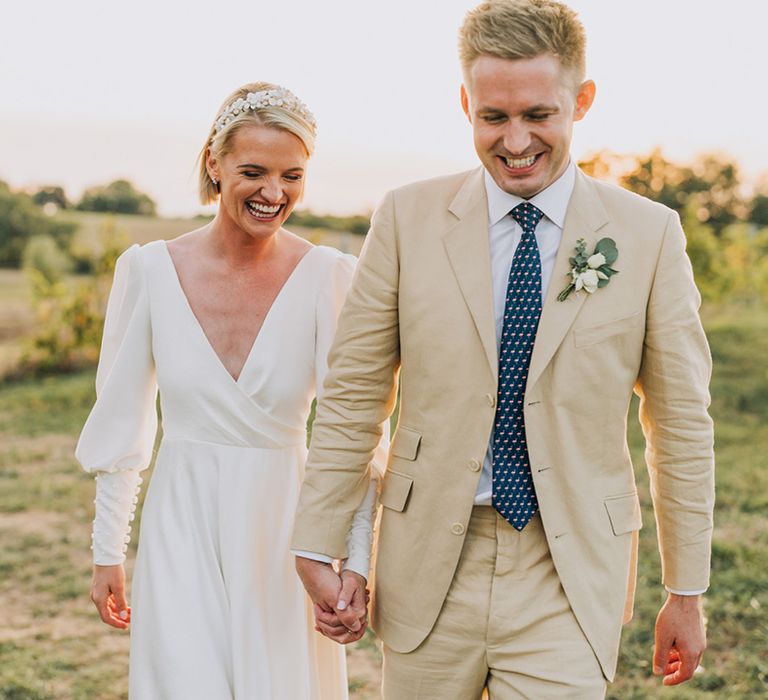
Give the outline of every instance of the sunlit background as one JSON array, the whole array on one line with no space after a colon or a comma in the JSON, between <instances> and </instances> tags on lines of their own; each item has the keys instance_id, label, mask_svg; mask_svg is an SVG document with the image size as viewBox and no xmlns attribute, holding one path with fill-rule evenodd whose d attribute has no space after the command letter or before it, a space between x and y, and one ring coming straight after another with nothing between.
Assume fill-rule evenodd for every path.
<instances>
[{"instance_id":1,"label":"sunlit background","mask_svg":"<svg viewBox=\"0 0 768 700\"><path fill-rule=\"evenodd\" d=\"M223 98L240 84L261 78L286 85L306 101L319 118L320 137L304 204L317 212L354 213L371 209L386 189L411 180L470 167L476 164L469 131L458 102L460 74L456 52L457 27L475 0L442 0L438 2L342 0L275 2L154 2L108 3L91 0L68 1L15 3L5 12L0 52L0 178L17 188L59 183L73 200L87 187L126 177L155 200L162 215L186 215L198 212L193 173L194 159ZM768 98L763 87L768 3L758 0L644 0L571 0L588 32L588 73L598 84L598 99L587 120L577 125L573 153L578 159L602 147L621 153L643 153L659 145L669 157L682 162L703 151L722 151L738 162L748 183L768 166L768 138L764 137Z\"/></svg>"},{"instance_id":2,"label":"sunlit background","mask_svg":"<svg viewBox=\"0 0 768 700\"><path fill-rule=\"evenodd\" d=\"M459 107L458 25L476 0L329 0L173 1L18 0L0 5L0 670L0 698L126 700L129 637L101 624L88 598L94 484L73 460L75 442L94 400L94 375L115 259L128 245L181 235L204 221L187 217L212 211L197 204L194 161L222 101L239 84L264 79L290 87L316 112L321 130L303 208L288 226L311 241L357 252L362 247L370 210L389 187L477 165L469 127ZM717 498L710 591L705 599L710 641L701 669L679 699L768 698L768 568L768 175L766 60L767 0L569 0L580 13L588 34L588 72L598 85L597 101L586 119L576 125L573 154L588 170L674 208L681 215L714 361L711 411L716 427ZM654 619L664 598L642 434L635 419L628 420L629 441L643 514L635 620L624 630L618 673L607 700L662 697L659 682L650 673ZM381 654L370 633L347 651L351 700L379 698ZM129 578L135 553L135 536L126 565Z\"/></svg>"}]
</instances>

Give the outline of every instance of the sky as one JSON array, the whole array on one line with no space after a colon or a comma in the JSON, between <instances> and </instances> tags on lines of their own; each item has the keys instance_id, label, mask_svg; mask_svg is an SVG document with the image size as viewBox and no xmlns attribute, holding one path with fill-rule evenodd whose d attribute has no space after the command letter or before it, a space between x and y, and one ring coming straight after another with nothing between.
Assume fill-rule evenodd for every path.
<instances>
[{"instance_id":1,"label":"sky","mask_svg":"<svg viewBox=\"0 0 768 700\"><path fill-rule=\"evenodd\" d=\"M240 84L263 79L287 86L311 107L319 123L318 146L309 168L304 205L319 213L364 213L376 205L385 191L410 181L476 166L469 125L459 105L460 72L455 39L463 16L480 0L321 0L221 0L217 2L140 0L124 3L84 0L30 0L4 5L0 61L0 178L19 188L60 183L75 200L84 188L124 177L155 199L163 215L189 215L203 211L196 198L195 158L224 98ZM644 153L658 146L673 160L685 161L702 152L722 152L736 159L748 180L768 170L765 28L768 24L768 1L752 0L569 0L586 27L588 76L597 82L597 101L584 121L576 124L572 152L577 160L603 147L618 153Z\"/></svg>"}]
</instances>

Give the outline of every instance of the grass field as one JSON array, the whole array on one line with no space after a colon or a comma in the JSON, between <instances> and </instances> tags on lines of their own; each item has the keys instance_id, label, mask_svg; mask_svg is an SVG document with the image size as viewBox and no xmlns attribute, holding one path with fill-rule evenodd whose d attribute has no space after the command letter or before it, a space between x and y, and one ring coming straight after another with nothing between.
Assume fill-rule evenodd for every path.
<instances>
[{"instance_id":1,"label":"grass field","mask_svg":"<svg viewBox=\"0 0 768 700\"><path fill-rule=\"evenodd\" d=\"M80 471L72 456L77 433L93 401L93 372L0 387L0 677L0 697L7 700L86 699L109 700L126 697L127 636L100 624L87 597L90 569L88 550L93 492L92 479ZM650 673L653 621L665 594L659 584L659 565L639 428L631 421L630 437L644 513L641 535L641 569L635 619L624 631L618 679L607 696L614 700L720 698L732 700L768 697L768 364L768 310L729 310L705 315L715 363L712 412L716 422L718 474L712 586L706 602L710 643L700 673L684 688L662 690ZM353 698L377 698L379 654L375 640L369 636L349 651L350 684Z\"/></svg>"}]
</instances>

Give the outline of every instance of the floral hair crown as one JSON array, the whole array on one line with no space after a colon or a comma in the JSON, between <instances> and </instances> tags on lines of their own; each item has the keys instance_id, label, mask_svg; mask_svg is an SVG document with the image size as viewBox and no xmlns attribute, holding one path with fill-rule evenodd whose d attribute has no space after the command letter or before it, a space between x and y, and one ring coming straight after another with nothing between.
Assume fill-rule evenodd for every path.
<instances>
[{"instance_id":1,"label":"floral hair crown","mask_svg":"<svg viewBox=\"0 0 768 700\"><path fill-rule=\"evenodd\" d=\"M245 98L239 98L224 108L222 112L216 120L214 127L217 135L240 114L248 110L256 110L271 107L279 107L292 112L306 120L312 126L313 132L316 128L316 121L314 115L309 111L308 107L291 92L285 88L277 87L277 88L255 92L249 92Z\"/></svg>"}]
</instances>

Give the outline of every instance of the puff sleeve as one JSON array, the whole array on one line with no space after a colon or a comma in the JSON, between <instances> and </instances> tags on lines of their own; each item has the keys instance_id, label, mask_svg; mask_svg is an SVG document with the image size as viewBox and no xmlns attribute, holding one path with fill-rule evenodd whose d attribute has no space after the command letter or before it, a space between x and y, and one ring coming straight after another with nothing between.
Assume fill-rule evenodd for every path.
<instances>
[{"instance_id":1,"label":"puff sleeve","mask_svg":"<svg viewBox=\"0 0 768 700\"><path fill-rule=\"evenodd\" d=\"M157 386L152 347L150 314L146 283L142 269L140 248L136 244L122 254L116 264L114 279L107 306L100 358L96 376L96 402L87 419L76 447L75 456L85 470L96 475L96 492L93 540L94 564L113 565L124 561L131 530L130 526L138 499L141 478L139 472L149 467L158 423L156 406Z\"/></svg>"}]
</instances>

